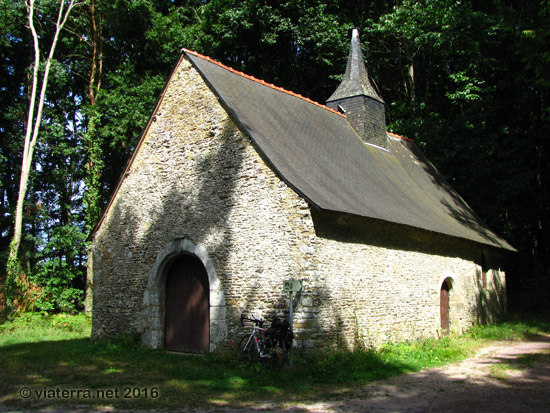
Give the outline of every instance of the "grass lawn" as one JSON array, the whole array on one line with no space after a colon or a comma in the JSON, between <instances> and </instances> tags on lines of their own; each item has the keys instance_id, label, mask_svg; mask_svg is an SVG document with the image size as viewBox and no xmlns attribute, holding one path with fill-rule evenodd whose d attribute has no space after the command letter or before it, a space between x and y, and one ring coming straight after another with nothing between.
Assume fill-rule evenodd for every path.
<instances>
[{"instance_id":1,"label":"grass lawn","mask_svg":"<svg viewBox=\"0 0 550 413\"><path fill-rule=\"evenodd\" d=\"M44 408L48 406L92 406L122 409L159 409L235 407L245 407L265 401L287 402L292 405L293 400L338 398L351 386L396 375L441 365L465 358L488 339L522 339L530 335L550 332L550 322L511 322L489 327L476 327L468 335L437 340L425 340L403 343L389 343L379 349L352 353L334 351L323 355L295 356L293 367L277 372L266 371L258 365L248 365L236 360L232 354L184 355L146 349L129 337L122 337L116 340L94 342L90 340L90 320L81 314L76 316L33 314L26 314L0 326L0 404L22 408Z\"/></svg>"}]
</instances>

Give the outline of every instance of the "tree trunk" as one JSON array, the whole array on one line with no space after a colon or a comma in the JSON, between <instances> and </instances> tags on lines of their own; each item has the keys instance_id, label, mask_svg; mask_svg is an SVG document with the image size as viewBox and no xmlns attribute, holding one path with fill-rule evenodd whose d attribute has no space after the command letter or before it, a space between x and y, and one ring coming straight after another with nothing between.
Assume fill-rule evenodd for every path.
<instances>
[{"instance_id":1,"label":"tree trunk","mask_svg":"<svg viewBox=\"0 0 550 413\"><path fill-rule=\"evenodd\" d=\"M87 164L85 181L87 189L85 194L86 218L86 229L91 232L99 219L101 211L100 176L103 167L101 142L98 142L97 129L98 116L96 112L95 107L101 86L103 62L103 54L102 49L103 41L102 34L103 20L101 12L97 10L97 4L95 0L91 0L90 5L90 14L93 44L92 60L91 65L88 89L91 109L89 114L87 131L84 140L84 145L87 157Z\"/></svg>"},{"instance_id":2,"label":"tree trunk","mask_svg":"<svg viewBox=\"0 0 550 413\"><path fill-rule=\"evenodd\" d=\"M408 68L407 79L407 85L409 98L410 102L415 102L416 98L415 90L416 84L415 86L414 66L411 61Z\"/></svg>"},{"instance_id":3,"label":"tree trunk","mask_svg":"<svg viewBox=\"0 0 550 413\"><path fill-rule=\"evenodd\" d=\"M7 269L8 275L13 273L14 269L17 268L17 258L22 235L23 221L23 209L34 150L37 142L51 65L52 60L60 33L68 18L71 11L76 5L74 0L70 0L65 11L65 1L60 0L59 5L59 10L54 37L51 44L49 54L45 62L45 66L37 109L35 114L35 109L38 87L39 83L38 78L38 73L40 61L40 48L39 39L34 24L35 0L28 0L26 3L28 14L28 23L32 34L34 51L34 65L27 121L27 126L24 144L18 199L16 207L16 212L14 230L14 235L10 245Z\"/></svg>"}]
</instances>

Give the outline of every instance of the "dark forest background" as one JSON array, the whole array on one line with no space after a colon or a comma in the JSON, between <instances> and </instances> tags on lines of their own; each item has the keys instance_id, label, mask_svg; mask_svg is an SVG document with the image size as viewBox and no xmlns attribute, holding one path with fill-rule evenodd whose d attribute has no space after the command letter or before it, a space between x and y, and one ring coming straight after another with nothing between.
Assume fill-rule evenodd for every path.
<instances>
[{"instance_id":1,"label":"dark forest background","mask_svg":"<svg viewBox=\"0 0 550 413\"><path fill-rule=\"evenodd\" d=\"M345 69L352 27L359 27L371 80L387 104L388 130L412 138L470 205L497 232L519 250L509 258L508 279L510 306L522 310L546 309L550 303L550 158L550 0L423 0L419 1L303 0L270 1L250 0L90 0L73 10L56 50L24 211L24 231L19 256L24 276L18 287L27 298L18 305L49 311L74 311L82 308L85 284L86 240L99 218L182 47L201 52L229 66L323 103L335 89ZM17 201L33 51L24 1L3 0L0 4L0 284L6 282L5 268L14 226L14 210ZM35 23L47 55L48 42L52 35L59 1L38 1Z\"/></svg>"}]
</instances>

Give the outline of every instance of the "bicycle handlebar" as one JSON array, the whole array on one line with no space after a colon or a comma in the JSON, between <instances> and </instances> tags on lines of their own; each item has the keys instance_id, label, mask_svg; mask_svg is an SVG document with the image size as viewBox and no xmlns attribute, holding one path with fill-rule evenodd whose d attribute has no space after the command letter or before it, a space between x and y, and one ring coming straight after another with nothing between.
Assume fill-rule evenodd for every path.
<instances>
[{"instance_id":1,"label":"bicycle handlebar","mask_svg":"<svg viewBox=\"0 0 550 413\"><path fill-rule=\"evenodd\" d=\"M265 321L259 318L254 315L252 315L252 318L248 318L243 315L245 314L241 314L240 321L241 326L244 326L244 320L249 321L253 323L257 326L262 327L264 322Z\"/></svg>"}]
</instances>

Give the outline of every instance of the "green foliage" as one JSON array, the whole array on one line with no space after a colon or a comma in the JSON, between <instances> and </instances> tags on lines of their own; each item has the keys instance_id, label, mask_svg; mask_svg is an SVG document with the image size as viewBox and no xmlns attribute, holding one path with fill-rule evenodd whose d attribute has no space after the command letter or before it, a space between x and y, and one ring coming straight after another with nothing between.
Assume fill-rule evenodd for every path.
<instances>
[{"instance_id":1,"label":"green foliage","mask_svg":"<svg viewBox=\"0 0 550 413\"><path fill-rule=\"evenodd\" d=\"M44 115L40 141L26 199L23 242L20 255L24 274L40 284L55 303L41 302L40 307L56 311L80 304L77 291L84 288L85 237L95 226L153 108L156 99L182 47L196 50L235 68L323 103L331 95L345 69L351 28L360 27L369 73L385 102L389 130L413 138L471 206L489 225L520 250L508 271L508 289L548 290L550 275L550 158L550 103L549 1L513 2L506 0L471 2L445 0L361 1L286 0L281 2L250 0L172 1L132 0L91 0L73 12L57 49ZM0 6L0 182L0 267L4 269L13 229L13 217L17 196L32 50L23 2L7 1ZM51 25L44 23L54 18L56 2L40 2L39 26L44 45L52 35ZM548 296L542 293L537 302L544 306Z\"/></svg>"},{"instance_id":2,"label":"green foliage","mask_svg":"<svg viewBox=\"0 0 550 413\"><path fill-rule=\"evenodd\" d=\"M83 197L83 204L86 211L85 220L85 229L87 233L91 232L99 221L102 211L102 206L103 202L101 190L102 185L101 178L102 172L104 168L103 151L102 146L97 138L97 123L100 116L95 107L89 110L87 130L83 137L83 145L85 149L86 161L86 172L84 180L87 189Z\"/></svg>"},{"instance_id":3,"label":"green foliage","mask_svg":"<svg viewBox=\"0 0 550 413\"><path fill-rule=\"evenodd\" d=\"M480 94L483 92L483 87L484 81L469 76L466 71L462 71L448 75L450 78L456 85L456 90L452 92L447 92L446 96L455 104L461 105L461 101L469 102L482 99Z\"/></svg>"},{"instance_id":4,"label":"green foliage","mask_svg":"<svg viewBox=\"0 0 550 413\"><path fill-rule=\"evenodd\" d=\"M36 306L39 310L69 312L81 309L84 296L82 288L74 282L83 276L82 269L69 260L76 251L84 245L84 235L80 229L73 225L53 228L51 241L46 244L42 252L47 259L41 265L37 266L37 272L30 278L37 284L41 286L42 292L35 302Z\"/></svg>"},{"instance_id":5,"label":"green foliage","mask_svg":"<svg viewBox=\"0 0 550 413\"><path fill-rule=\"evenodd\" d=\"M544 313L539 313L537 318L532 315L527 316L525 315L519 316L515 314L510 317L511 319L508 321L493 325L479 326L474 326L468 331L467 336L477 340L523 340L539 336L549 335L550 331L550 320L548 312Z\"/></svg>"},{"instance_id":6,"label":"green foliage","mask_svg":"<svg viewBox=\"0 0 550 413\"><path fill-rule=\"evenodd\" d=\"M288 0L284 2L272 3L261 3L255 0L239 1L219 1L206 3L196 28L204 34L192 44L198 50L236 69L322 102L326 100L338 84L333 74L341 75L345 67L351 24L339 21L336 15L327 12L327 7L325 2Z\"/></svg>"},{"instance_id":7,"label":"green foliage","mask_svg":"<svg viewBox=\"0 0 550 413\"><path fill-rule=\"evenodd\" d=\"M519 39L520 48L518 52L526 65L526 69L532 70L535 73L537 85L547 88L550 87L550 78L547 73L550 73L550 29L550 0L543 0L535 2L531 2L524 5L526 13L522 13L519 15L513 15L513 10L507 9L507 23L511 25L516 24L519 31Z\"/></svg>"},{"instance_id":8,"label":"green foliage","mask_svg":"<svg viewBox=\"0 0 550 413\"><path fill-rule=\"evenodd\" d=\"M58 314L52 315L45 312L34 312L30 313L23 313L0 325L0 346L12 345L16 343L36 343L44 341L57 340L65 340L85 337L89 337L91 330L91 318L83 314L72 315L64 314Z\"/></svg>"}]
</instances>

